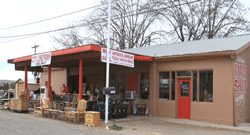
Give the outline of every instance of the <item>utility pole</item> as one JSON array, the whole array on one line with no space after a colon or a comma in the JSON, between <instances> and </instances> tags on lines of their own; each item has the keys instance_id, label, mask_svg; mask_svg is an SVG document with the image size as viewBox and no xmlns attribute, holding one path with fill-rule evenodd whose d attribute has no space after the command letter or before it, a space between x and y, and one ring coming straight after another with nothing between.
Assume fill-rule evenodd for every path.
<instances>
[{"instance_id":1,"label":"utility pole","mask_svg":"<svg viewBox=\"0 0 250 135\"><path fill-rule=\"evenodd\" d=\"M41 46L34 44L36 45L31 48L35 48L34 49L36 55L36 48Z\"/></svg>"}]
</instances>

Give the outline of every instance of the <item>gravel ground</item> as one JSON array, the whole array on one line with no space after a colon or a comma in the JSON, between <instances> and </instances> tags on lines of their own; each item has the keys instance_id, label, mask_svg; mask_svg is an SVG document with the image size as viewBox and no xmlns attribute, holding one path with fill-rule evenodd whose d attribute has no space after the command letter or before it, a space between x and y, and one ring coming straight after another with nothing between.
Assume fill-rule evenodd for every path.
<instances>
[{"instance_id":1,"label":"gravel ground","mask_svg":"<svg viewBox=\"0 0 250 135\"><path fill-rule=\"evenodd\" d=\"M250 135L250 133L246 132L242 132L230 130L222 130L213 128L190 125L179 124L171 123L166 122L164 119L150 117L138 120L121 121L116 122L116 125L124 127L124 129L120 131L106 130L104 125L102 122L101 126L93 128L93 127L85 127L82 120L79 124L74 124L73 121L67 123L64 121L54 120L46 118L40 118L37 113L37 117L34 117L33 113L14 113L7 111L0 111L0 135L33 135L73 135L77 134L77 135L81 134L92 135L111 135L115 134L130 135L161 135L159 134L166 135L209 135ZM109 123L109 127L113 125L113 123Z\"/></svg>"}]
</instances>

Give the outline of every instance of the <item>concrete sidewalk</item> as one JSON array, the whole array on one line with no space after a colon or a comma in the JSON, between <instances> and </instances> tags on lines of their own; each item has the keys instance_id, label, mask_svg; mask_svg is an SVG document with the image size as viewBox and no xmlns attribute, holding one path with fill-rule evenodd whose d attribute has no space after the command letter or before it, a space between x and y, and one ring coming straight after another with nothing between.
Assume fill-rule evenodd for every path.
<instances>
[{"instance_id":1,"label":"concrete sidewalk","mask_svg":"<svg viewBox=\"0 0 250 135\"><path fill-rule=\"evenodd\" d=\"M219 124L205 122L197 121L186 119L176 119L172 118L154 117L148 117L142 116L128 115L128 117L127 118L119 119L115 119L116 124L117 123L122 122L126 122L124 123L131 121L140 121L141 119L142 123L141 124L145 123L145 121L153 121L157 123L157 122L162 123L160 122L174 123L178 124L191 125L203 127L213 128L218 129L231 130L235 131L248 132L250 133L250 123L244 123L240 124L237 126L231 126ZM113 123L113 121L111 120L109 120L109 123ZM102 122L103 124L105 123L103 122Z\"/></svg>"}]
</instances>

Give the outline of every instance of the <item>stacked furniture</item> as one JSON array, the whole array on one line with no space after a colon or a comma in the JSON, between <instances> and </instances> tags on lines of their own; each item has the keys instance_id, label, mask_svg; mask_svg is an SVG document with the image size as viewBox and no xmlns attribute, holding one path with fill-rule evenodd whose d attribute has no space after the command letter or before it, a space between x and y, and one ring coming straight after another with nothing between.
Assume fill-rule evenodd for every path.
<instances>
[{"instance_id":1,"label":"stacked furniture","mask_svg":"<svg viewBox=\"0 0 250 135\"><path fill-rule=\"evenodd\" d=\"M111 106L112 118L126 118L127 116L127 106L123 104L123 102L120 97L120 95L112 95L110 96Z\"/></svg>"},{"instance_id":2,"label":"stacked furniture","mask_svg":"<svg viewBox=\"0 0 250 135\"><path fill-rule=\"evenodd\" d=\"M85 126L90 126L95 127L100 126L100 112L92 111L86 111L85 114Z\"/></svg>"},{"instance_id":3,"label":"stacked furniture","mask_svg":"<svg viewBox=\"0 0 250 135\"><path fill-rule=\"evenodd\" d=\"M29 103L28 98L28 89L26 89L25 92L21 92L20 97L20 99L11 99L10 102L10 111L24 112L28 112Z\"/></svg>"}]
</instances>

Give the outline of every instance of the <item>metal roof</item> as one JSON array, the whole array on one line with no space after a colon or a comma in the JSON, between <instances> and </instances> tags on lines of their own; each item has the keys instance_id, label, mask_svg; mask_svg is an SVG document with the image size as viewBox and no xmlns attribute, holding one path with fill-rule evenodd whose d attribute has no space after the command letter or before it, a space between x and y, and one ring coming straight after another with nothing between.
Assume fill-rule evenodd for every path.
<instances>
[{"instance_id":1,"label":"metal roof","mask_svg":"<svg viewBox=\"0 0 250 135\"><path fill-rule=\"evenodd\" d=\"M205 53L212 52L231 51L235 51L250 42L250 36L248 35L246 36L241 36L226 38L211 39L182 42L170 44L162 45L151 46L121 50L123 51L142 55L157 57L165 56L182 55L192 54Z\"/></svg>"}]
</instances>

